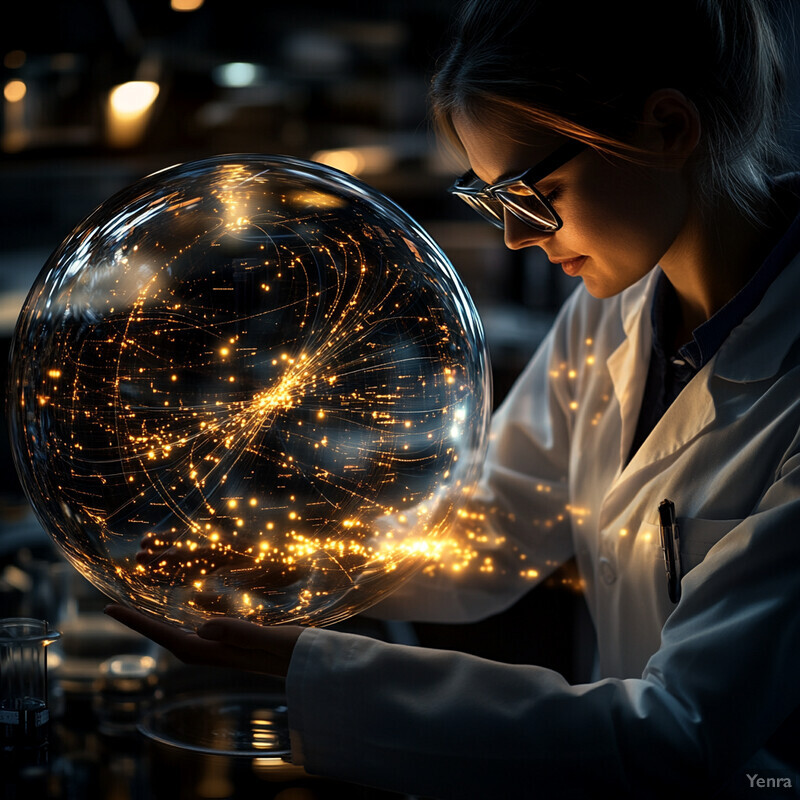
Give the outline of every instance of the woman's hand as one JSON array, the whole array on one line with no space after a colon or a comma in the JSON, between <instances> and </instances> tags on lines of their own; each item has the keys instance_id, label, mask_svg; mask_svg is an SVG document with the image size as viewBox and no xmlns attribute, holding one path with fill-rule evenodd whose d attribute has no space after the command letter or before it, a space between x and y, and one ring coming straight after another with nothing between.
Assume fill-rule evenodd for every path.
<instances>
[{"instance_id":1,"label":"woman's hand","mask_svg":"<svg viewBox=\"0 0 800 800\"><path fill-rule=\"evenodd\" d=\"M182 663L237 668L248 671L285 677L296 641L304 629L300 626L263 626L243 620L225 617L211 620L202 624L194 633L120 605L113 604L106 607L105 613L172 652Z\"/></svg>"}]
</instances>

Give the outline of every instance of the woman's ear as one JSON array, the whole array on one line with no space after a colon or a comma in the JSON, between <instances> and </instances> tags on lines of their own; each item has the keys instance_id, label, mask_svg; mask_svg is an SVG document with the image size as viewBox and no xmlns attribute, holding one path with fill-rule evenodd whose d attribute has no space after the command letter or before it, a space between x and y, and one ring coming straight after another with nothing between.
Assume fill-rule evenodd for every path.
<instances>
[{"instance_id":1,"label":"woman's ear","mask_svg":"<svg viewBox=\"0 0 800 800\"><path fill-rule=\"evenodd\" d=\"M645 101L642 114L642 134L644 138L643 145L652 151L682 162L689 158L697 146L700 138L701 126L699 115L694 103L681 92L673 89L661 89L651 94Z\"/></svg>"}]
</instances>

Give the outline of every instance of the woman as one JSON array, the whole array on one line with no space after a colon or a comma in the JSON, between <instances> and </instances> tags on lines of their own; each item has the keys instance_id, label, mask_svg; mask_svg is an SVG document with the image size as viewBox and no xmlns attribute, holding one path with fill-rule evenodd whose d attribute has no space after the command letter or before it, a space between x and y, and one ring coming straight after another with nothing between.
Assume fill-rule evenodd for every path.
<instances>
[{"instance_id":1,"label":"woman","mask_svg":"<svg viewBox=\"0 0 800 800\"><path fill-rule=\"evenodd\" d=\"M760 0L672 0L656 21L650 4L585 0L471 1L462 8L453 45L435 79L431 99L440 130L468 158L470 169L451 190L500 227L510 248L537 246L582 284L561 310L553 329L497 413L477 504L488 518L478 540L496 568L459 578L422 575L375 609L383 615L416 619L476 619L508 607L539 578L574 554L580 568L599 643L598 681L574 687L546 668L497 664L465 655L403 647L327 630L262 629L240 621L214 620L189 636L115 606L110 612L190 660L285 674L296 757L312 772L434 797L471 798L562 796L659 797L681 792L745 794L766 777L798 785L800 690L795 676L800 653L800 323L795 307L800 285L798 179L772 180L783 99L774 26ZM660 536L674 506L680 533L666 571Z\"/></svg>"}]
</instances>

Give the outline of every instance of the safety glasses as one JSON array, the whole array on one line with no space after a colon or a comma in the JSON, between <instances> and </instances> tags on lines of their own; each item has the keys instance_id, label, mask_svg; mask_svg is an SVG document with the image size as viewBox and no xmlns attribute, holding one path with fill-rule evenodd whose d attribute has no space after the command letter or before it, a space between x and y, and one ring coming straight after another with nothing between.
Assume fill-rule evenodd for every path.
<instances>
[{"instance_id":1,"label":"safety glasses","mask_svg":"<svg viewBox=\"0 0 800 800\"><path fill-rule=\"evenodd\" d=\"M504 209L507 209L528 226L542 233L554 233L562 227L563 222L549 201L535 188L535 184L582 152L589 145L575 140L570 140L533 167L516 176L488 185L478 179L472 169L464 174L448 189L449 193L461 199L495 227L504 229Z\"/></svg>"}]
</instances>

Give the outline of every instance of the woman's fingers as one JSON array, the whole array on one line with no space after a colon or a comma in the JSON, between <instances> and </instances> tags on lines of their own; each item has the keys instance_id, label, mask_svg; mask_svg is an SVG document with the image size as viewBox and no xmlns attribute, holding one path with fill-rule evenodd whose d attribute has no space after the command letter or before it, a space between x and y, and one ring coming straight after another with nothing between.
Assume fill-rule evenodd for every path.
<instances>
[{"instance_id":1,"label":"woman's fingers","mask_svg":"<svg viewBox=\"0 0 800 800\"><path fill-rule=\"evenodd\" d=\"M106 614L145 636L168 650L185 663L201 665L230 667L285 677L294 646L303 629L299 626L267 627L237 619L226 618L213 620L203 624L197 633L182 629L126 607L114 604L106 607Z\"/></svg>"},{"instance_id":2,"label":"woman's fingers","mask_svg":"<svg viewBox=\"0 0 800 800\"><path fill-rule=\"evenodd\" d=\"M181 629L175 626L158 620L150 616L121 605L114 604L106 606L104 610L107 615L133 629L170 650L183 644L187 637L194 636L191 632Z\"/></svg>"},{"instance_id":3,"label":"woman's fingers","mask_svg":"<svg viewBox=\"0 0 800 800\"><path fill-rule=\"evenodd\" d=\"M184 630L123 606L111 605L104 610L106 614L145 636L171 652L182 661L188 664L203 664L213 666L238 666L238 664L229 664L231 654L224 645L198 637L196 633Z\"/></svg>"}]
</instances>

